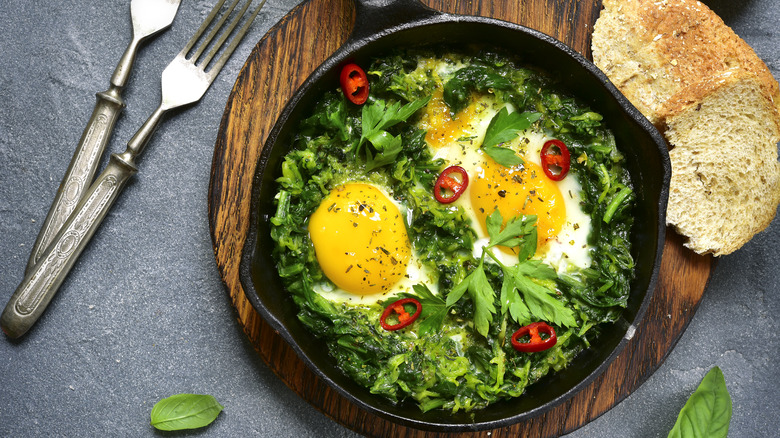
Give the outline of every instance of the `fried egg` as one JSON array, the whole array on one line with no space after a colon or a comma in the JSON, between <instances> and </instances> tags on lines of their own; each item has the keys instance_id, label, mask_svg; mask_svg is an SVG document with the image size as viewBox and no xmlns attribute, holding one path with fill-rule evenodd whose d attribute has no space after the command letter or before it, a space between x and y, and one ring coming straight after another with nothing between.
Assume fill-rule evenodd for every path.
<instances>
[{"instance_id":1,"label":"fried egg","mask_svg":"<svg viewBox=\"0 0 780 438\"><path fill-rule=\"evenodd\" d=\"M489 95L476 98L464 109L453 116L442 98L441 93L437 91L424 111L419 126L427 131L426 139L434 152L434 158L445 160L445 167L456 165L463 167L469 175L469 184L466 190L452 206L461 206L472 220L472 226L479 238L474 247L474 253L478 258L489 240L485 223L488 216L498 209L505 221L520 215L536 215L538 240L536 258L548 263L559 272L567 272L571 267L585 268L591 265L589 237L591 226L590 217L581 210L581 187L573 170L562 181L553 181L546 177L541 167L540 151L547 138L544 134L527 130L514 139L501 145L517 152L524 160L523 164L509 168L497 163L480 149L489 123L504 105L510 112L515 110L511 106L499 104ZM516 248L493 248L493 254L507 266L518 263Z\"/></svg>"},{"instance_id":2,"label":"fried egg","mask_svg":"<svg viewBox=\"0 0 780 438\"><path fill-rule=\"evenodd\" d=\"M523 164L509 168L497 163L480 149L490 121L505 105L510 112L515 110L511 105L499 104L490 94L476 98L465 108L453 116L438 89L422 112L418 127L426 131L426 140L433 152L434 159L444 159L444 167L459 165L467 171L470 181L464 193L447 208L463 208L478 238L473 247L474 257L480 257L489 240L485 223L488 216L498 209L505 221L521 215L536 215L538 240L535 258L544 261L560 272L591 266L589 238L592 220L581 209L581 188L573 169L562 181L553 181L546 177L541 167L540 151L547 138L544 134L528 130L500 146L512 149L524 159ZM437 276L417 258L407 233L409 212L382 187L367 182L349 182L334 188L310 217L308 227L317 260L328 281L313 285L315 291L330 301L367 305L392 297L401 292L411 292L415 284L424 283L436 294ZM518 263L517 248L492 248L493 253L505 266ZM433 64L429 61L422 67L444 78L460 66L445 63Z\"/></svg>"},{"instance_id":3,"label":"fried egg","mask_svg":"<svg viewBox=\"0 0 780 438\"><path fill-rule=\"evenodd\" d=\"M329 193L309 219L308 229L318 263L326 277L332 282L314 285L315 291L330 301L369 304L398 294L403 291L411 292L412 285L422 282L432 283L430 271L422 266L413 252L407 232L405 209L382 189L370 183L353 182L337 186Z\"/></svg>"}]
</instances>

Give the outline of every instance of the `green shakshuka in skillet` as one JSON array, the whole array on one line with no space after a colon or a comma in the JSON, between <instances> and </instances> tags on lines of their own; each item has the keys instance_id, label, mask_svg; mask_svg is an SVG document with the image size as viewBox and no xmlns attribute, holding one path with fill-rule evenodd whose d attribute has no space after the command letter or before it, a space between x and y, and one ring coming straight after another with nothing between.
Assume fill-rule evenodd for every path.
<instances>
[{"instance_id":1,"label":"green shakshuka in skillet","mask_svg":"<svg viewBox=\"0 0 780 438\"><path fill-rule=\"evenodd\" d=\"M346 64L340 78L299 125L277 182L276 213L271 219L277 269L299 310L298 317L329 350L341 370L361 385L393 402L416 403L421 410L471 411L501 400L522 396L525 388L547 374L563 369L580 352L597 342L601 324L616 321L626 304L634 268L628 237L633 221L630 215L635 196L621 155L601 116L558 90L553 79L495 51L432 49L389 53L364 65Z\"/></svg>"}]
</instances>

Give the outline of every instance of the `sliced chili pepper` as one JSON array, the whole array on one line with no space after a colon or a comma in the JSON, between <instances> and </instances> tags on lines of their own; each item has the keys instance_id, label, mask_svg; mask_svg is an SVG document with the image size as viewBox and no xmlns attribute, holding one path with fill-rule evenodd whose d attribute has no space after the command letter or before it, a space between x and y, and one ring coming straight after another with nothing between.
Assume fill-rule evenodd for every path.
<instances>
[{"instance_id":1,"label":"sliced chili pepper","mask_svg":"<svg viewBox=\"0 0 780 438\"><path fill-rule=\"evenodd\" d=\"M560 181L566 176L570 168L570 154L568 149L562 141L554 139L546 141L542 148L540 155L542 167L545 174L549 179L556 181Z\"/></svg>"},{"instance_id":2,"label":"sliced chili pepper","mask_svg":"<svg viewBox=\"0 0 780 438\"><path fill-rule=\"evenodd\" d=\"M465 169L459 166L450 166L443 171L437 179L434 188L434 195L438 202L446 204L451 203L458 199L465 190L468 185L468 174ZM446 188L446 193L443 192Z\"/></svg>"},{"instance_id":3,"label":"sliced chili pepper","mask_svg":"<svg viewBox=\"0 0 780 438\"><path fill-rule=\"evenodd\" d=\"M340 82L341 88L346 97L354 104L361 105L367 101L369 90L369 84L367 76L363 69L354 63L351 63L344 66L341 71L340 78Z\"/></svg>"},{"instance_id":4,"label":"sliced chili pepper","mask_svg":"<svg viewBox=\"0 0 780 438\"><path fill-rule=\"evenodd\" d=\"M391 304L385 309L380 318L380 324L383 329L390 331L398 330L407 326L414 322L420 315L422 308L421 302L414 298L403 298ZM410 315L406 310L404 306L406 304L413 304L416 308L415 312ZM390 324L387 320L394 313L397 315L398 323L394 324Z\"/></svg>"},{"instance_id":5,"label":"sliced chili pepper","mask_svg":"<svg viewBox=\"0 0 780 438\"><path fill-rule=\"evenodd\" d=\"M539 352L553 347L557 342L557 337L554 328L550 326L545 322L536 322L522 327L515 332L511 338L511 343L514 349L520 352ZM521 342L520 339L524 336L530 336L529 342ZM540 332L548 335L547 339L542 339Z\"/></svg>"}]
</instances>

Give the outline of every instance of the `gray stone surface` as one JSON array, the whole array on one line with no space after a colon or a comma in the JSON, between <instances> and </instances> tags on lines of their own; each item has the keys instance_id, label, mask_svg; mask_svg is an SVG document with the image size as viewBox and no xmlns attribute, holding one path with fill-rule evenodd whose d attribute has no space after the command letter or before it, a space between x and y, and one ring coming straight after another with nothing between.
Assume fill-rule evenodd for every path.
<instances>
[{"instance_id":1,"label":"gray stone surface","mask_svg":"<svg viewBox=\"0 0 780 438\"><path fill-rule=\"evenodd\" d=\"M214 143L221 114L233 83L253 44L299 0L269 0L251 33L201 103L166 119L139 163L140 170L82 256L42 319L20 343L0 338L0 437L73 436L156 436L148 421L152 404L164 397L181 391L214 394L226 409L213 425L195 434L202 436L344 437L357 435L324 416L292 392L265 365L243 335L215 267L208 227L206 197ZM3 306L20 281L32 245L94 103L94 93L107 89L110 76L130 37L129 1L60 0L55 2L5 0L0 3L0 159L0 300ZM780 403L775 389L778 381L780 283L778 279L780 223L776 222L741 250L720 260L696 316L666 361L648 381L621 404L569 437L664 437L680 408L708 369L716 365L723 369L734 403L731 437L778 436ZM171 29L143 47L124 95L128 104L117 125L109 151L118 152L159 102L159 75L214 2L185 0ZM731 1L707 1L766 61L776 77L780 77L780 4L775 0Z\"/></svg>"}]
</instances>

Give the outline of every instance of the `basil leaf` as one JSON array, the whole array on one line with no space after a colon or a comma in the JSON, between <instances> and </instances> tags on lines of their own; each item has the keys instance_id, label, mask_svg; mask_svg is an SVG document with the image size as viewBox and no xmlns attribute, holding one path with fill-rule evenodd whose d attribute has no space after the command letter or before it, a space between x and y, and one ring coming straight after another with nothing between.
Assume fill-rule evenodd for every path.
<instances>
[{"instance_id":1,"label":"basil leaf","mask_svg":"<svg viewBox=\"0 0 780 438\"><path fill-rule=\"evenodd\" d=\"M184 393L171 396L158 401L154 406L151 412L151 425L157 429L169 431L174 430L193 429L206 426L213 422L224 408L212 395L188 394Z\"/></svg>"},{"instance_id":2,"label":"basil leaf","mask_svg":"<svg viewBox=\"0 0 780 438\"><path fill-rule=\"evenodd\" d=\"M728 437L728 431L732 414L732 403L722 371L716 366L709 371L702 380L696 391L693 393L680 412L676 422L667 437L671 438L705 437L712 438L724 438Z\"/></svg>"},{"instance_id":3,"label":"basil leaf","mask_svg":"<svg viewBox=\"0 0 780 438\"><path fill-rule=\"evenodd\" d=\"M500 144L513 139L518 136L519 132L527 129L537 120L541 117L541 113L523 113L515 112L509 113L506 107L503 107L492 119L487 128L483 144L483 148Z\"/></svg>"}]
</instances>

